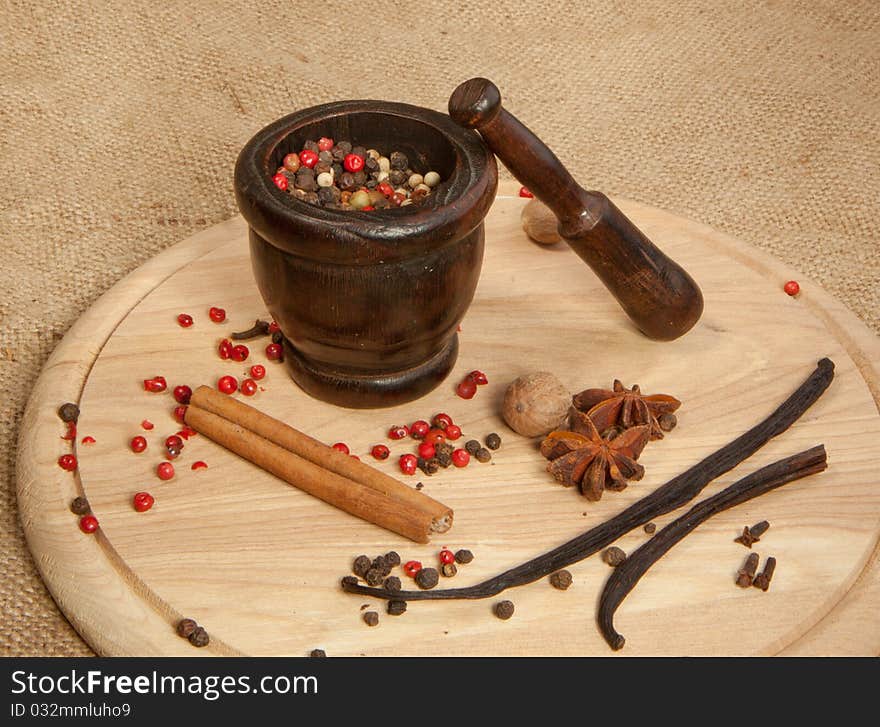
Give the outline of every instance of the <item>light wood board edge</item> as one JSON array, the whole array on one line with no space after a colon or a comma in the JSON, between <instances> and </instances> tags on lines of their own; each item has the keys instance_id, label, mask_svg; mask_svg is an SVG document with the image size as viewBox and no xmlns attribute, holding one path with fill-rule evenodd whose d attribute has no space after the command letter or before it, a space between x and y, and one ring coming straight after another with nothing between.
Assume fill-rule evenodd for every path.
<instances>
[{"instance_id":1,"label":"light wood board edge","mask_svg":"<svg viewBox=\"0 0 880 727\"><path fill-rule=\"evenodd\" d=\"M78 478L63 472L54 462L65 450L59 437L63 430L55 409L65 401L78 402L87 377L104 344L138 302L179 269L228 242L232 234L246 235L246 226L238 216L184 240L156 256L114 285L73 325L48 360L32 392L21 423L17 459L17 493L21 523L36 564L55 601L87 643L101 656L130 655L242 655L239 651L215 639L205 649L196 649L174 635L172 626L182 615L148 588L125 564L104 535L86 536L71 527L76 517L67 509L71 499L83 493ZM866 382L880 412L880 378L875 362L880 360L880 339L854 314L816 284L778 260L706 225L687 219L688 227L703 233L709 245L766 276L782 281L791 278L801 281L803 301L847 351ZM876 604L880 599L880 539L861 572L835 606L812 627L779 650L783 655L880 654L880 633L870 633L876 624ZM614 201L634 217L680 216L619 198ZM516 197L519 184L505 181L499 186L498 197ZM116 601L124 602L123 608L107 609L103 604Z\"/></svg>"}]
</instances>

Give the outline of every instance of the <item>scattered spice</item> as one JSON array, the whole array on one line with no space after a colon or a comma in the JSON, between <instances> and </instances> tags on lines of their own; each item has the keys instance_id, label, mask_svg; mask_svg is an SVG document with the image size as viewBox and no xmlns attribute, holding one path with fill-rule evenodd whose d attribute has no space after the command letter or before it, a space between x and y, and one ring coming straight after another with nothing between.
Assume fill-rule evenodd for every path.
<instances>
[{"instance_id":1,"label":"scattered spice","mask_svg":"<svg viewBox=\"0 0 880 727\"><path fill-rule=\"evenodd\" d=\"M400 565L401 561L400 555L395 551L390 551L384 555L385 562L390 566L393 567Z\"/></svg>"},{"instance_id":2,"label":"scattered spice","mask_svg":"<svg viewBox=\"0 0 880 727\"><path fill-rule=\"evenodd\" d=\"M466 442L464 446L466 451L473 456L476 455L477 451L482 448L482 446L479 441L473 439Z\"/></svg>"},{"instance_id":3,"label":"scattered spice","mask_svg":"<svg viewBox=\"0 0 880 727\"><path fill-rule=\"evenodd\" d=\"M776 558L771 556L767 558L762 572L755 577L752 585L760 589L765 592L768 590L776 567Z\"/></svg>"},{"instance_id":4,"label":"scattered spice","mask_svg":"<svg viewBox=\"0 0 880 727\"><path fill-rule=\"evenodd\" d=\"M309 655L312 658L324 658L327 656L325 651L322 649L313 649Z\"/></svg>"},{"instance_id":5,"label":"scattered spice","mask_svg":"<svg viewBox=\"0 0 880 727\"><path fill-rule=\"evenodd\" d=\"M234 340L245 340L264 335L269 335L270 331L270 323L260 319L256 319L253 326L249 329L243 331L230 333L230 338Z\"/></svg>"},{"instance_id":6,"label":"scattered spice","mask_svg":"<svg viewBox=\"0 0 880 727\"><path fill-rule=\"evenodd\" d=\"M638 385L634 384L631 389L627 389L620 381L615 379L611 390L601 389L587 389L574 395L572 399L573 406L580 411L586 413L600 431L614 425L626 429L642 425L650 426L650 440L663 439L663 431L659 424L657 417L677 410L681 404L680 400L668 395L643 395Z\"/></svg>"},{"instance_id":7,"label":"scattered spice","mask_svg":"<svg viewBox=\"0 0 880 727\"><path fill-rule=\"evenodd\" d=\"M379 616L378 612L374 611L368 611L363 614L363 619L366 624L370 627L378 626L379 622Z\"/></svg>"},{"instance_id":8,"label":"scattered spice","mask_svg":"<svg viewBox=\"0 0 880 727\"><path fill-rule=\"evenodd\" d=\"M342 578L342 587L346 592L380 598L405 598L409 600L441 600L489 598L509 588L534 582L557 570L587 558L635 528L678 508L695 498L711 482L749 457L774 437L784 432L808 410L822 395L834 378L834 363L824 357L797 389L769 415L747 431L611 518L549 551L482 582L468 587L419 591L404 591L394 594L361 586L353 579ZM622 570L629 572L634 559L631 555L626 564L615 570L611 577L616 579ZM659 535L641 547L656 543Z\"/></svg>"},{"instance_id":9,"label":"scattered spice","mask_svg":"<svg viewBox=\"0 0 880 727\"><path fill-rule=\"evenodd\" d=\"M626 553L620 548L616 546L612 546L603 551L602 556L603 561L612 567L616 567L622 563L627 559Z\"/></svg>"},{"instance_id":10,"label":"scattered spice","mask_svg":"<svg viewBox=\"0 0 880 727\"><path fill-rule=\"evenodd\" d=\"M380 568L371 567L364 575L364 579L367 584L371 586L377 586L382 583L386 574Z\"/></svg>"},{"instance_id":11,"label":"scattered spice","mask_svg":"<svg viewBox=\"0 0 880 727\"><path fill-rule=\"evenodd\" d=\"M598 619L600 630L612 649L617 650L623 647L626 639L614 629L613 619L616 609L653 563L702 523L713 515L752 499L791 482L825 470L827 466L825 446L819 445L810 449L764 467L743 478L716 494L698 503L635 551L625 563L618 567L608 580L600 598ZM749 557L758 555L752 552Z\"/></svg>"},{"instance_id":12,"label":"scattered spice","mask_svg":"<svg viewBox=\"0 0 880 727\"><path fill-rule=\"evenodd\" d=\"M605 489L618 491L626 488L628 480L640 480L644 474L644 468L636 461L650 438L650 427L646 425L632 427L610 440L603 440L590 416L572 407L570 413L572 431L558 430L550 433L541 444L541 454L550 460L546 469L564 486L578 485L583 496L592 501L600 500Z\"/></svg>"},{"instance_id":13,"label":"scattered spice","mask_svg":"<svg viewBox=\"0 0 880 727\"><path fill-rule=\"evenodd\" d=\"M566 590L572 585L572 574L567 570L563 569L551 574L549 578L550 584L555 588L561 590Z\"/></svg>"},{"instance_id":14,"label":"scattered spice","mask_svg":"<svg viewBox=\"0 0 880 727\"><path fill-rule=\"evenodd\" d=\"M496 603L493 610L497 618L504 620L508 620L513 616L515 608L513 602L509 600L503 600L497 603Z\"/></svg>"},{"instance_id":15,"label":"scattered spice","mask_svg":"<svg viewBox=\"0 0 880 727\"><path fill-rule=\"evenodd\" d=\"M452 453L444 450L437 453L435 459L439 466L443 468L447 468L453 464L453 460Z\"/></svg>"},{"instance_id":16,"label":"scattered spice","mask_svg":"<svg viewBox=\"0 0 880 727\"><path fill-rule=\"evenodd\" d=\"M70 508L71 512L77 515L84 515L90 513L90 506L86 497L82 496L78 496L71 501Z\"/></svg>"},{"instance_id":17,"label":"scattered spice","mask_svg":"<svg viewBox=\"0 0 880 727\"><path fill-rule=\"evenodd\" d=\"M744 526L742 534L733 541L739 543L749 548L755 543L760 541L760 537L769 529L770 525L768 521L762 521L750 527Z\"/></svg>"},{"instance_id":18,"label":"scattered spice","mask_svg":"<svg viewBox=\"0 0 880 727\"><path fill-rule=\"evenodd\" d=\"M426 590L434 588L439 583L439 574L437 569L429 567L418 570L420 571L415 575L415 583L421 588Z\"/></svg>"},{"instance_id":19,"label":"scattered spice","mask_svg":"<svg viewBox=\"0 0 880 727\"><path fill-rule=\"evenodd\" d=\"M753 552L748 555L742 567L738 570L735 582L738 587L747 588L751 586L756 572L759 560L758 554Z\"/></svg>"},{"instance_id":20,"label":"scattered spice","mask_svg":"<svg viewBox=\"0 0 880 727\"><path fill-rule=\"evenodd\" d=\"M76 422L70 421L72 422L66 422L67 428L67 433L60 438L63 440L68 441L72 441L76 438L77 434L77 429Z\"/></svg>"},{"instance_id":21,"label":"scattered spice","mask_svg":"<svg viewBox=\"0 0 880 727\"><path fill-rule=\"evenodd\" d=\"M154 428L154 424L150 421L146 419L144 419L141 423L141 427L145 430L151 430Z\"/></svg>"},{"instance_id":22,"label":"scattered spice","mask_svg":"<svg viewBox=\"0 0 880 727\"><path fill-rule=\"evenodd\" d=\"M790 296L796 296L800 292L800 288L798 282L793 280L790 280L785 283L783 287L785 293Z\"/></svg>"},{"instance_id":23,"label":"scattered spice","mask_svg":"<svg viewBox=\"0 0 880 727\"><path fill-rule=\"evenodd\" d=\"M403 614L407 609L407 605L406 601L400 600L389 600L387 607L387 613L390 615L397 616Z\"/></svg>"},{"instance_id":24,"label":"scattered spice","mask_svg":"<svg viewBox=\"0 0 880 727\"><path fill-rule=\"evenodd\" d=\"M385 580L383 585L384 589L390 592L395 592L401 590L402 586L400 579L396 576L388 576Z\"/></svg>"},{"instance_id":25,"label":"scattered spice","mask_svg":"<svg viewBox=\"0 0 880 727\"><path fill-rule=\"evenodd\" d=\"M457 573L457 566L453 563L444 563L441 567L441 572L444 577L454 577Z\"/></svg>"},{"instance_id":26,"label":"scattered spice","mask_svg":"<svg viewBox=\"0 0 880 727\"><path fill-rule=\"evenodd\" d=\"M197 470L209 468L206 462L200 460L193 463L191 467L192 470Z\"/></svg>"},{"instance_id":27,"label":"scattered spice","mask_svg":"<svg viewBox=\"0 0 880 727\"><path fill-rule=\"evenodd\" d=\"M663 413L657 417L657 421L660 428L663 432L669 432L677 426L677 418L675 414L669 413Z\"/></svg>"},{"instance_id":28,"label":"scattered spice","mask_svg":"<svg viewBox=\"0 0 880 727\"><path fill-rule=\"evenodd\" d=\"M90 514L87 514L81 517L79 524L81 531L87 534L91 534L97 531L99 523L96 517Z\"/></svg>"},{"instance_id":29,"label":"scattered spice","mask_svg":"<svg viewBox=\"0 0 880 727\"><path fill-rule=\"evenodd\" d=\"M354 561L352 571L354 574L362 578L366 575L372 564L372 562L368 556L364 555L359 555Z\"/></svg>"},{"instance_id":30,"label":"scattered spice","mask_svg":"<svg viewBox=\"0 0 880 727\"><path fill-rule=\"evenodd\" d=\"M177 321L180 326L186 328L193 326L193 317L186 313L182 313L177 316Z\"/></svg>"},{"instance_id":31,"label":"scattered spice","mask_svg":"<svg viewBox=\"0 0 880 727\"><path fill-rule=\"evenodd\" d=\"M653 534L656 530L656 524L652 522L651 522L644 524L644 532L648 534Z\"/></svg>"},{"instance_id":32,"label":"scattered spice","mask_svg":"<svg viewBox=\"0 0 880 727\"><path fill-rule=\"evenodd\" d=\"M154 496L146 492L137 492L133 498L133 507L138 512L145 512L151 509L155 502Z\"/></svg>"},{"instance_id":33,"label":"scattered spice","mask_svg":"<svg viewBox=\"0 0 880 727\"><path fill-rule=\"evenodd\" d=\"M488 449L481 447L474 456L481 463L485 463L489 462L492 458L491 452Z\"/></svg>"},{"instance_id":34,"label":"scattered spice","mask_svg":"<svg viewBox=\"0 0 880 727\"><path fill-rule=\"evenodd\" d=\"M455 561L460 564L468 564L473 561L474 557L473 553L469 550L465 549L461 549L455 552Z\"/></svg>"},{"instance_id":35,"label":"scattered spice","mask_svg":"<svg viewBox=\"0 0 880 727\"><path fill-rule=\"evenodd\" d=\"M414 578L422 569L422 564L418 561L412 560L405 563L403 567L405 574L409 576Z\"/></svg>"},{"instance_id":36,"label":"scattered spice","mask_svg":"<svg viewBox=\"0 0 880 727\"><path fill-rule=\"evenodd\" d=\"M486 436L485 443L487 448L494 451L499 449L501 445L501 440L500 436L496 433L491 433Z\"/></svg>"},{"instance_id":37,"label":"scattered spice","mask_svg":"<svg viewBox=\"0 0 880 727\"><path fill-rule=\"evenodd\" d=\"M80 412L79 407L73 403L69 402L60 406L57 412L62 421L69 423L70 422L76 423Z\"/></svg>"},{"instance_id":38,"label":"scattered spice","mask_svg":"<svg viewBox=\"0 0 880 727\"><path fill-rule=\"evenodd\" d=\"M176 628L177 633L180 637L188 639L198 626L196 620L185 618L179 621Z\"/></svg>"},{"instance_id":39,"label":"scattered spice","mask_svg":"<svg viewBox=\"0 0 880 727\"><path fill-rule=\"evenodd\" d=\"M75 456L71 454L63 454L58 459L58 464L63 470L71 472L77 469L77 460Z\"/></svg>"},{"instance_id":40,"label":"scattered spice","mask_svg":"<svg viewBox=\"0 0 880 727\"><path fill-rule=\"evenodd\" d=\"M86 445L91 445L96 443L96 439L94 437L90 436L86 436L81 439L81 444Z\"/></svg>"}]
</instances>

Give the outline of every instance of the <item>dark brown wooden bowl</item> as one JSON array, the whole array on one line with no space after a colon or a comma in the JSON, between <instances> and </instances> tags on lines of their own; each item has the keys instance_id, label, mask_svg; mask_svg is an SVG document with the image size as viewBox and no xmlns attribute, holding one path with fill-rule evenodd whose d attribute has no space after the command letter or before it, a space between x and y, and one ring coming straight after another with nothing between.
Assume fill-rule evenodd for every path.
<instances>
[{"instance_id":1,"label":"dark brown wooden bowl","mask_svg":"<svg viewBox=\"0 0 880 727\"><path fill-rule=\"evenodd\" d=\"M285 361L294 380L312 396L344 407L363 408L391 406L424 396L448 375L458 351L457 328L472 299L481 268L484 239L483 220L493 201L497 185L497 163L476 132L463 128L439 112L406 104L364 100L328 103L296 112L265 127L244 146L235 166L236 201L248 224L253 271L263 300L284 334ZM437 171L443 180L421 205L368 212L325 209L299 200L277 188L271 178L287 153L301 150L303 142L323 136L389 152L396 150L406 153L415 172Z\"/></svg>"}]
</instances>

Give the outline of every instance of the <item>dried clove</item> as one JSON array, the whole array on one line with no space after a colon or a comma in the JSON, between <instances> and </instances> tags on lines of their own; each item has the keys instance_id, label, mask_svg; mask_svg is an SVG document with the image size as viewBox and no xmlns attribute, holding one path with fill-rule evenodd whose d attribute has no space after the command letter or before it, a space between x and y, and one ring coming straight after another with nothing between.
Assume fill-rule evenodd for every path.
<instances>
[{"instance_id":1,"label":"dried clove","mask_svg":"<svg viewBox=\"0 0 880 727\"><path fill-rule=\"evenodd\" d=\"M771 556L767 558L762 572L754 578L752 585L766 592L768 589L774 573L776 565L776 558Z\"/></svg>"},{"instance_id":2,"label":"dried clove","mask_svg":"<svg viewBox=\"0 0 880 727\"><path fill-rule=\"evenodd\" d=\"M533 582L592 555L633 529L674 510L694 499L711 482L749 457L773 438L784 432L808 410L829 386L834 376L834 363L824 357L803 383L765 419L741 435L610 519L547 552L480 583L466 587L392 593L359 585L355 579L342 581L342 587L346 592L380 598L403 598L414 600L480 599L494 596L509 588ZM656 535L648 543L658 540ZM616 577L620 567L611 577Z\"/></svg>"},{"instance_id":3,"label":"dried clove","mask_svg":"<svg viewBox=\"0 0 880 727\"><path fill-rule=\"evenodd\" d=\"M270 330L270 323L260 319L256 319L253 327L244 331L231 333L230 338L234 340L244 340L254 338L263 335L268 335Z\"/></svg>"},{"instance_id":4,"label":"dried clove","mask_svg":"<svg viewBox=\"0 0 880 727\"><path fill-rule=\"evenodd\" d=\"M758 553L751 553L746 559L743 565L738 571L736 579L736 585L742 588L747 588L751 586L758 566L759 558Z\"/></svg>"},{"instance_id":5,"label":"dried clove","mask_svg":"<svg viewBox=\"0 0 880 727\"><path fill-rule=\"evenodd\" d=\"M760 536L768 530L770 525L768 521L762 521L750 527L745 526L741 535L734 540L734 542L740 543L751 549L752 544L759 542Z\"/></svg>"}]
</instances>

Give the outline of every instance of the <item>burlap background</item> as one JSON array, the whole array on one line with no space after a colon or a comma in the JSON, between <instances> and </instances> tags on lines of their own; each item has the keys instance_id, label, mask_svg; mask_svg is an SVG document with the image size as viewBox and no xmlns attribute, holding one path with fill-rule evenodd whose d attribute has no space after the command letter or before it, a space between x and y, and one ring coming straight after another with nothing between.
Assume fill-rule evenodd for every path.
<instances>
[{"instance_id":1,"label":"burlap background","mask_svg":"<svg viewBox=\"0 0 880 727\"><path fill-rule=\"evenodd\" d=\"M387 98L443 109L454 85L472 75L490 76L500 86L507 106L545 139L584 184L608 193L623 195L706 222L792 263L844 301L873 328L880 331L880 209L880 5L874 0L836 0L712 2L627 2L387 3L305 3L91 2L0 3L0 221L3 273L0 300L0 471L1 651L11 655L79 655L92 653L58 611L37 574L17 521L14 488L15 445L21 413L39 370L60 337L86 308L119 278L170 244L236 213L231 188L231 169L239 147L263 124L296 108L339 98Z\"/></svg>"}]
</instances>

